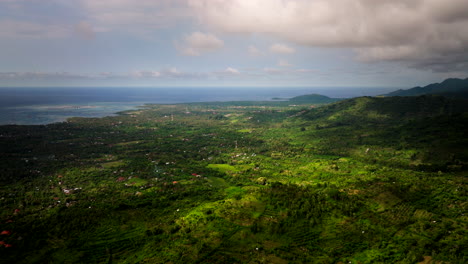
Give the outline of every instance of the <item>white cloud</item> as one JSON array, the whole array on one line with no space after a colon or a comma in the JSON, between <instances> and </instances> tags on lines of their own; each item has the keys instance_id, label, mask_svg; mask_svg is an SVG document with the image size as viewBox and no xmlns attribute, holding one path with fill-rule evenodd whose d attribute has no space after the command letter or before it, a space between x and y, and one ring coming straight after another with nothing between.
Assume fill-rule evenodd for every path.
<instances>
[{"instance_id":1,"label":"white cloud","mask_svg":"<svg viewBox=\"0 0 468 264\"><path fill-rule=\"evenodd\" d=\"M0 80L54 80L83 79L88 79L92 80L101 79L139 79L172 78L191 78L202 74L179 71L176 67L172 68L157 70L136 70L128 72L118 73L113 72L83 73L59 72L0 72Z\"/></svg>"},{"instance_id":2,"label":"white cloud","mask_svg":"<svg viewBox=\"0 0 468 264\"><path fill-rule=\"evenodd\" d=\"M70 27L63 25L46 24L34 23L25 21L21 21L8 19L2 19L0 22L0 37L7 38L62 38L70 35Z\"/></svg>"},{"instance_id":3,"label":"white cloud","mask_svg":"<svg viewBox=\"0 0 468 264\"><path fill-rule=\"evenodd\" d=\"M182 20L193 17L186 5L186 0L160 0L156 1L150 0L85 0L81 0L81 4L85 9L92 22L97 25L98 31L111 31L116 30L121 31L125 31L144 34L157 29L166 28L175 24Z\"/></svg>"},{"instance_id":4,"label":"white cloud","mask_svg":"<svg viewBox=\"0 0 468 264\"><path fill-rule=\"evenodd\" d=\"M273 44L270 48L270 52L280 54L291 54L295 53L295 50L292 48L284 44L282 44L276 43L278 44Z\"/></svg>"},{"instance_id":5,"label":"white cloud","mask_svg":"<svg viewBox=\"0 0 468 264\"><path fill-rule=\"evenodd\" d=\"M125 78L130 76L131 77L139 79L178 79L197 78L200 74L192 72L185 72L181 71L175 67L171 67L169 68L157 70L142 70L134 71L129 74L125 73L120 75L120 77L124 77Z\"/></svg>"},{"instance_id":6,"label":"white cloud","mask_svg":"<svg viewBox=\"0 0 468 264\"><path fill-rule=\"evenodd\" d=\"M316 47L354 48L360 60L371 62L378 61L389 61L400 62L412 67L437 71L468 71L468 0L273 0L92 0L61 1L57 0L41 1L15 0L0 0L0 8L3 16L0 20L0 39L9 39L39 38L46 39L70 37L74 34L88 39L101 32L117 31L125 33L133 33L146 38L157 38L156 30L174 27L176 30L189 24L202 27L213 32L217 30L224 32L264 34L278 42ZM182 53L194 56L216 48L187 45L184 41L179 48ZM256 56L264 54L254 46L249 46L247 51L251 55ZM45 5L54 7L49 11L45 10ZM220 40L217 45L222 47L224 43Z\"/></svg>"},{"instance_id":7,"label":"white cloud","mask_svg":"<svg viewBox=\"0 0 468 264\"><path fill-rule=\"evenodd\" d=\"M398 61L414 67L429 69L437 71L455 69L468 69L468 4L466 0L322 0L310 1L306 0L189 0L189 3L198 15L200 21L206 25L225 32L240 33L257 33L275 37L294 43L307 46L326 47L353 48L357 50L360 59L370 61Z\"/></svg>"},{"instance_id":8,"label":"white cloud","mask_svg":"<svg viewBox=\"0 0 468 264\"><path fill-rule=\"evenodd\" d=\"M271 74L279 74L284 72L284 70L275 68L267 68L269 67L265 68L262 70L266 73Z\"/></svg>"},{"instance_id":9,"label":"white cloud","mask_svg":"<svg viewBox=\"0 0 468 264\"><path fill-rule=\"evenodd\" d=\"M0 80L27 80L50 79L80 79L95 78L96 76L66 72L0 72Z\"/></svg>"},{"instance_id":10,"label":"white cloud","mask_svg":"<svg viewBox=\"0 0 468 264\"><path fill-rule=\"evenodd\" d=\"M289 67L294 66L287 61L282 59L278 61L277 65L281 67Z\"/></svg>"},{"instance_id":11,"label":"white cloud","mask_svg":"<svg viewBox=\"0 0 468 264\"><path fill-rule=\"evenodd\" d=\"M67 83L70 81L87 81L91 82L102 81L107 81L112 82L117 85L126 81L137 82L147 82L172 81L170 82L201 80L220 80L253 81L259 81L267 79L287 80L310 78L312 76L324 76L324 72L312 69L298 69L290 67L247 68L239 69L232 67L211 71L183 71L172 67L163 69L144 69L125 72L98 72L84 73L62 72L0 72L0 84L15 84L20 85L25 83L58 82Z\"/></svg>"},{"instance_id":12,"label":"white cloud","mask_svg":"<svg viewBox=\"0 0 468 264\"><path fill-rule=\"evenodd\" d=\"M166 71L172 74L177 74L181 72L176 68L174 67L170 68Z\"/></svg>"},{"instance_id":13,"label":"white cloud","mask_svg":"<svg viewBox=\"0 0 468 264\"><path fill-rule=\"evenodd\" d=\"M85 21L82 21L75 25L75 31L81 38L88 39L94 39L95 35L94 29L93 28L89 23Z\"/></svg>"},{"instance_id":14,"label":"white cloud","mask_svg":"<svg viewBox=\"0 0 468 264\"><path fill-rule=\"evenodd\" d=\"M249 55L254 56L260 56L264 55L263 52L261 52L256 46L250 45L252 46L249 46L247 50Z\"/></svg>"},{"instance_id":15,"label":"white cloud","mask_svg":"<svg viewBox=\"0 0 468 264\"><path fill-rule=\"evenodd\" d=\"M263 69L263 72L271 76L281 76L281 78L288 77L292 77L300 75L304 75L305 72L300 71L296 69L286 68L285 67L279 68L274 68L268 67Z\"/></svg>"},{"instance_id":16,"label":"white cloud","mask_svg":"<svg viewBox=\"0 0 468 264\"><path fill-rule=\"evenodd\" d=\"M132 71L134 72L130 73L130 76L136 78L156 78L161 76L161 73L158 71Z\"/></svg>"},{"instance_id":17,"label":"white cloud","mask_svg":"<svg viewBox=\"0 0 468 264\"><path fill-rule=\"evenodd\" d=\"M301 73L317 73L320 71L313 69L309 69L299 68L301 69L297 69L296 72Z\"/></svg>"},{"instance_id":18,"label":"white cloud","mask_svg":"<svg viewBox=\"0 0 468 264\"><path fill-rule=\"evenodd\" d=\"M119 78L126 79L130 78L137 79L192 79L198 78L203 75L203 73L187 72L181 71L175 67L168 68L157 70L135 70L128 73L123 73L117 74L113 73L109 75L106 75L106 77L111 78Z\"/></svg>"},{"instance_id":19,"label":"white cloud","mask_svg":"<svg viewBox=\"0 0 468 264\"><path fill-rule=\"evenodd\" d=\"M262 69L261 71L266 74L272 76L279 76L286 77L284 76L293 77L298 77L302 76L302 77L306 76L317 75L322 75L325 73L315 69L296 68L286 67L282 66L281 68L267 67Z\"/></svg>"},{"instance_id":20,"label":"white cloud","mask_svg":"<svg viewBox=\"0 0 468 264\"><path fill-rule=\"evenodd\" d=\"M50 34L57 35L57 30L65 31L65 36L70 36L77 33L82 37L90 38L95 33L116 31L154 39L154 32L158 30L173 27L187 21L193 22L194 14L192 9L188 7L187 0L86 0L65 1L61 0L44 0L40 1L22 0L0 0L0 8L3 12L0 21L0 36L13 33L15 37L27 35L37 35L48 38ZM79 22L82 18L87 22ZM1 25L9 25L4 27Z\"/></svg>"},{"instance_id":21,"label":"white cloud","mask_svg":"<svg viewBox=\"0 0 468 264\"><path fill-rule=\"evenodd\" d=\"M233 74L237 75L240 74L239 70L238 70L234 68L229 67L225 69L224 72L224 73Z\"/></svg>"},{"instance_id":22,"label":"white cloud","mask_svg":"<svg viewBox=\"0 0 468 264\"><path fill-rule=\"evenodd\" d=\"M193 34L187 35L183 38L182 44L177 43L176 46L182 54L189 56L198 56L204 53L214 51L219 49L224 46L224 42L213 35L208 33L196 32L191 33Z\"/></svg>"}]
</instances>

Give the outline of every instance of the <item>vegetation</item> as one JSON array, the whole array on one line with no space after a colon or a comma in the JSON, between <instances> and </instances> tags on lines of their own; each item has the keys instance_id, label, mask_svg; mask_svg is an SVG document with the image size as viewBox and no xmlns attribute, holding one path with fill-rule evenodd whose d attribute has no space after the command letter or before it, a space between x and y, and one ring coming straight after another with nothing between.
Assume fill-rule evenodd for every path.
<instances>
[{"instance_id":1,"label":"vegetation","mask_svg":"<svg viewBox=\"0 0 468 264\"><path fill-rule=\"evenodd\" d=\"M327 96L316 94L308 94L310 95L305 95L293 97L294 98L289 99L290 102L294 102L311 103L329 103L338 101L341 99L327 97Z\"/></svg>"},{"instance_id":2,"label":"vegetation","mask_svg":"<svg viewBox=\"0 0 468 264\"><path fill-rule=\"evenodd\" d=\"M406 90L398 90L390 93L385 96L411 96L430 95L428 94L437 95L442 95L447 97L458 98L462 97L463 98L468 98L468 78L464 79L451 78L447 79L441 83L436 83L428 85L424 87L416 87Z\"/></svg>"},{"instance_id":3,"label":"vegetation","mask_svg":"<svg viewBox=\"0 0 468 264\"><path fill-rule=\"evenodd\" d=\"M2 261L8 263L462 263L468 263L467 215L468 115L466 101L434 96L381 98L365 97L346 100L327 105L300 104L292 106L284 102L239 102L168 105L147 105L144 109L123 112L118 116L99 118L72 118L67 122L36 126L0 126L0 237Z\"/></svg>"}]
</instances>

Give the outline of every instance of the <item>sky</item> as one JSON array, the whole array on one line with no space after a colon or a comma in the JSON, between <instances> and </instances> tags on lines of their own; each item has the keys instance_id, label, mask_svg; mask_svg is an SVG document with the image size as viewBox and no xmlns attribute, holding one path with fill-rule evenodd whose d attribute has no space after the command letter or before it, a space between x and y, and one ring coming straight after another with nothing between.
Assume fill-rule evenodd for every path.
<instances>
[{"instance_id":1,"label":"sky","mask_svg":"<svg viewBox=\"0 0 468 264\"><path fill-rule=\"evenodd\" d=\"M468 78L468 0L0 0L0 87L19 86L88 86L223 87L411 87L442 81L447 78Z\"/></svg>"}]
</instances>

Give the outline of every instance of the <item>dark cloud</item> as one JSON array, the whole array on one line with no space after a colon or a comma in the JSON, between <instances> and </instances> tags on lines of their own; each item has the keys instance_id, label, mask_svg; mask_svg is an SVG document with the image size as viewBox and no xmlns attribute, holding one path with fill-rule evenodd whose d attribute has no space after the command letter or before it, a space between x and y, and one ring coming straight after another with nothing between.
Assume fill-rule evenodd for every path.
<instances>
[{"instance_id":1,"label":"dark cloud","mask_svg":"<svg viewBox=\"0 0 468 264\"><path fill-rule=\"evenodd\" d=\"M194 0L189 2L199 15L200 21L211 27L228 32L269 34L301 45L317 47L340 47L356 49L359 59L366 61L394 61L403 63L409 66L436 71L446 71L464 69L468 61L466 50L468 46L468 1L464 0L320 0L313 1L300 0Z\"/></svg>"}]
</instances>

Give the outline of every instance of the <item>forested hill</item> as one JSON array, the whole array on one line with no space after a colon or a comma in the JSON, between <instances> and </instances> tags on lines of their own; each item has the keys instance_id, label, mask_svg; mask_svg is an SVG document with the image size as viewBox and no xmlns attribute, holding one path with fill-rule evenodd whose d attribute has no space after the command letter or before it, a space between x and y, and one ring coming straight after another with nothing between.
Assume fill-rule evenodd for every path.
<instances>
[{"instance_id":1,"label":"forested hill","mask_svg":"<svg viewBox=\"0 0 468 264\"><path fill-rule=\"evenodd\" d=\"M458 164L455 160L468 160L468 154L466 150L468 146L468 99L455 99L432 95L430 96L406 97L364 97L349 99L322 107L308 110L301 115L304 122L303 126L315 131L314 137L321 142L321 146L325 149L330 145L335 149L328 154L352 156L359 152L359 146L366 146L371 149L384 148L397 150L402 149L414 149L421 155L412 157L420 162L418 166L425 170L446 170L454 164ZM387 159L382 159L382 166L390 163L403 164L393 152ZM468 166L464 162L462 166Z\"/></svg>"},{"instance_id":2,"label":"forested hill","mask_svg":"<svg viewBox=\"0 0 468 264\"><path fill-rule=\"evenodd\" d=\"M362 97L345 100L319 108L309 110L303 116L309 119L323 119L329 121L346 123L360 121L386 122L393 121L400 122L405 119L418 119L442 116L453 116L462 114L468 112L468 100L463 98L459 99L451 98L435 95L424 95L413 97Z\"/></svg>"},{"instance_id":3,"label":"forested hill","mask_svg":"<svg viewBox=\"0 0 468 264\"><path fill-rule=\"evenodd\" d=\"M303 95L294 97L289 99L289 102L308 103L329 103L338 101L343 99L333 98L331 98L323 95L317 94L309 94L307 95Z\"/></svg>"},{"instance_id":4,"label":"forested hill","mask_svg":"<svg viewBox=\"0 0 468 264\"><path fill-rule=\"evenodd\" d=\"M428 94L436 94L445 96L450 97L461 97L468 98L468 78L464 79L451 78L445 80L441 83L435 83L422 87L416 87L406 90L399 90L383 95L386 96L416 96Z\"/></svg>"}]
</instances>

